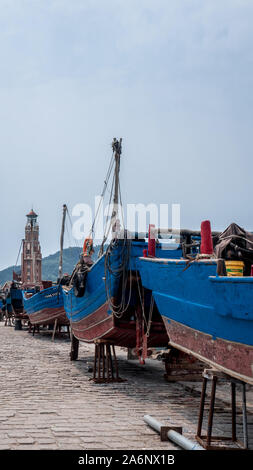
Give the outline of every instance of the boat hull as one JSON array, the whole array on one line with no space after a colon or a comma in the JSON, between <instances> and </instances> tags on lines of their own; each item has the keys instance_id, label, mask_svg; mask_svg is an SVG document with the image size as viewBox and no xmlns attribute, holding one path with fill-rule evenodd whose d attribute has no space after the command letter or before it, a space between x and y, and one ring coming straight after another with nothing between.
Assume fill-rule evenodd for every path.
<instances>
[{"instance_id":1,"label":"boat hull","mask_svg":"<svg viewBox=\"0 0 253 470\"><path fill-rule=\"evenodd\" d=\"M192 355L211 366L221 370L225 373L245 382L249 383L253 385L252 367L253 363L253 347L246 345L225 340L221 338L217 338L214 340L212 336L197 330L188 327L182 324L163 316L164 323L169 337L169 344L174 347L188 354Z\"/></svg>"},{"instance_id":2,"label":"boat hull","mask_svg":"<svg viewBox=\"0 0 253 470\"><path fill-rule=\"evenodd\" d=\"M26 313L24 313L23 304L23 299L22 290L18 288L12 288L10 289L11 303L15 318L15 319L19 320L23 320L27 321L28 317Z\"/></svg>"},{"instance_id":3,"label":"boat hull","mask_svg":"<svg viewBox=\"0 0 253 470\"><path fill-rule=\"evenodd\" d=\"M216 261L208 261L196 262L191 265L185 260L179 260L140 259L140 272L143 285L151 290L158 309L163 319L169 338L170 345L194 356L206 363L240 380L253 384L253 307L252 303L253 283L253 278L240 277L234 278L216 276Z\"/></svg>"},{"instance_id":4,"label":"boat hull","mask_svg":"<svg viewBox=\"0 0 253 470\"><path fill-rule=\"evenodd\" d=\"M26 294L23 292L24 310L28 316L31 325L49 325L53 324L57 318L58 324L64 325L68 325L69 321L67 317L64 309L62 293L58 288L58 286L54 286L43 290L33 295L29 298L26 298Z\"/></svg>"},{"instance_id":5,"label":"boat hull","mask_svg":"<svg viewBox=\"0 0 253 470\"><path fill-rule=\"evenodd\" d=\"M57 318L58 323L62 325L69 325L69 322L67 318L63 307L59 308L56 308L44 309L37 311L32 314L28 315L29 320L32 325L49 325L54 324L54 323Z\"/></svg>"},{"instance_id":6,"label":"boat hull","mask_svg":"<svg viewBox=\"0 0 253 470\"><path fill-rule=\"evenodd\" d=\"M103 339L111 342L119 346L133 348L136 346L136 323L133 321L123 322L117 323L117 322L112 314L108 315L109 306L105 302L101 307L91 314L76 322L72 321L71 324L71 328L74 335L78 340L91 343L99 339ZM152 325L150 335L148 338L147 347L166 346L168 342L168 338L165 330L161 324L156 323Z\"/></svg>"},{"instance_id":7,"label":"boat hull","mask_svg":"<svg viewBox=\"0 0 253 470\"><path fill-rule=\"evenodd\" d=\"M108 298L105 281L105 256L103 256L92 266L87 275L84 295L81 297L76 296L73 288L62 286L62 291L65 311L70 322L71 328L74 335L78 340L91 343L98 339L110 340L116 345L131 348L136 347L136 322L129 320L119 319L114 315L108 302ZM161 318L160 321L153 321L151 326L150 333L147 339L147 347L153 347L166 346L168 342L167 334ZM138 269L138 259L147 245L145 242L134 242L131 246L131 252L128 269L134 274ZM120 242L118 248L114 249L112 253L112 266L116 271L120 264L123 256L123 249ZM110 284L112 297L117 294L119 283L119 278L111 276L107 271L108 284ZM130 302L130 308L132 307L133 315L136 305L136 299ZM175 255L180 255L182 250L174 250Z\"/></svg>"}]
</instances>

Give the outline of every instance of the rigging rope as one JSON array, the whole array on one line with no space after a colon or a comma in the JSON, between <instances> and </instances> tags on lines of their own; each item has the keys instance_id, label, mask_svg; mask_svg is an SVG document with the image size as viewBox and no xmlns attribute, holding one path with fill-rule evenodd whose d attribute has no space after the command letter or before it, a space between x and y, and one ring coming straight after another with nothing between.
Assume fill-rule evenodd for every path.
<instances>
[{"instance_id":1,"label":"rigging rope","mask_svg":"<svg viewBox=\"0 0 253 470\"><path fill-rule=\"evenodd\" d=\"M110 308L112 312L117 318L121 318L124 313L128 308L131 300L132 290L132 275L131 270L129 270L130 253L131 249L131 243L126 236L126 231L125 233L124 240L113 239L106 251L105 258L105 285L108 303ZM112 281L117 282L121 282L121 298L118 305L114 305L112 297ZM122 243L122 247L121 252L118 256L121 262L117 263L117 267L112 267L112 261L113 251L118 248L120 243ZM128 300L125 295L127 288L128 278L129 280L129 289Z\"/></svg>"},{"instance_id":2,"label":"rigging rope","mask_svg":"<svg viewBox=\"0 0 253 470\"><path fill-rule=\"evenodd\" d=\"M121 214L122 218L123 226L125 226L124 219L124 214L122 200L121 189L120 180L119 182L119 192L120 200Z\"/></svg>"},{"instance_id":3,"label":"rigging rope","mask_svg":"<svg viewBox=\"0 0 253 470\"><path fill-rule=\"evenodd\" d=\"M66 210L66 211L69 222L71 227L71 231L72 237L74 240L75 246L78 247L79 247L75 238L73 235L72 230L73 230L73 226L70 214L69 213L68 206ZM68 226L66 225L68 235L69 239L69 243L70 241L70 239L68 230Z\"/></svg>"},{"instance_id":4,"label":"rigging rope","mask_svg":"<svg viewBox=\"0 0 253 470\"><path fill-rule=\"evenodd\" d=\"M142 297L140 288L139 277L137 269L136 270L136 274L137 284L139 296L142 312L143 318L146 325L146 332L147 338L149 335L152 322L153 309L154 305L154 299L153 294L151 297L149 313L148 322L145 315L145 308L144 301Z\"/></svg>"},{"instance_id":5,"label":"rigging rope","mask_svg":"<svg viewBox=\"0 0 253 470\"><path fill-rule=\"evenodd\" d=\"M110 195L107 214L106 219L106 224L104 232L103 240L101 244L98 257L102 256L105 242L108 238L110 229L112 225L112 219L113 218L109 217L109 212L111 207L111 203L113 194L113 191L115 179L115 175L114 174L113 178ZM109 224L108 224L108 220L109 220ZM107 223L108 225L108 229L107 227Z\"/></svg>"},{"instance_id":6,"label":"rigging rope","mask_svg":"<svg viewBox=\"0 0 253 470\"><path fill-rule=\"evenodd\" d=\"M113 153L111 159L109 166L106 177L104 182L104 186L102 191L100 200L93 222L90 230L89 237L94 234L94 230L96 221L99 213L104 196L107 189L111 174L114 162Z\"/></svg>"},{"instance_id":7,"label":"rigging rope","mask_svg":"<svg viewBox=\"0 0 253 470\"><path fill-rule=\"evenodd\" d=\"M15 265L15 269L16 268L20 254L22 245L22 239L21 241L18 254Z\"/></svg>"},{"instance_id":8,"label":"rigging rope","mask_svg":"<svg viewBox=\"0 0 253 470\"><path fill-rule=\"evenodd\" d=\"M121 318L124 313L128 308L132 297L132 275L131 270L129 270L131 243L127 236L126 230L124 233L124 240L119 240L115 237L109 245L105 254L105 285L107 300L110 308L112 312L117 318ZM97 219L105 193L108 188L108 184L110 180L115 159L114 158L114 152L121 149L114 147L118 144L117 140L113 145L113 152L109 166L101 195L101 197L91 228L89 236L94 235L95 226ZM112 182L106 221L103 238L98 255L98 259L103 255L104 245L109 236L109 232L114 222L113 218L109 217L116 178L114 171ZM121 297L117 305L114 302L112 294L112 289L115 285L115 283L120 283L121 287ZM75 274L81 267L80 261L76 265L71 277L70 283L72 282ZM119 187L120 203L122 209L122 202L120 186ZM127 286L129 282L129 293L128 298L126 298ZM116 267L115 264L115 254L116 256ZM120 250L120 253L116 251L113 250ZM123 212L122 214L122 221L123 219Z\"/></svg>"}]
</instances>

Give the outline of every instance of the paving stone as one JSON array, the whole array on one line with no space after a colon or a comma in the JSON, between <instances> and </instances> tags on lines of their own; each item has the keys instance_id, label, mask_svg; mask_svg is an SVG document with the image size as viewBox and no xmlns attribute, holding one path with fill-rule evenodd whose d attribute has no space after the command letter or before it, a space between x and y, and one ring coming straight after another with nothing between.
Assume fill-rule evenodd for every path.
<instances>
[{"instance_id":1,"label":"paving stone","mask_svg":"<svg viewBox=\"0 0 253 470\"><path fill-rule=\"evenodd\" d=\"M17 331L0 323L0 336L1 350L4 360L0 370L1 392L0 427L0 449L75 449L79 450L104 449L174 450L179 448L170 441L161 442L159 435L144 423L143 416L148 413L166 425L182 426L184 435L193 440L196 433L201 389L201 383L170 383L163 381L164 367L161 362L148 360L145 368L136 361L127 361L125 349L117 348L120 375L128 381L117 384L94 384L90 379L92 374L87 371L87 365L93 363L94 345L80 344L80 359L75 362L69 362L70 342L65 339L59 339L52 343L50 335L40 335L33 336L25 330ZM224 386L217 390L217 400L213 429L214 433L221 433L229 436L231 432L230 387ZM250 448L253 449L253 397L252 388L247 389L249 434ZM242 416L238 414L238 438L243 438ZM207 421L207 405L202 429L206 431Z\"/></svg>"},{"instance_id":2,"label":"paving stone","mask_svg":"<svg viewBox=\"0 0 253 470\"><path fill-rule=\"evenodd\" d=\"M14 438L24 438L28 435L25 433L20 432L22 431L8 431L7 435L9 436L7 437Z\"/></svg>"},{"instance_id":3,"label":"paving stone","mask_svg":"<svg viewBox=\"0 0 253 470\"><path fill-rule=\"evenodd\" d=\"M39 445L54 444L55 444L55 442L54 438L40 437L38 437L37 436L36 441Z\"/></svg>"},{"instance_id":4,"label":"paving stone","mask_svg":"<svg viewBox=\"0 0 253 470\"><path fill-rule=\"evenodd\" d=\"M21 444L34 444L35 442L36 441L32 438L28 438L30 437L26 438L17 438L18 443Z\"/></svg>"}]
</instances>

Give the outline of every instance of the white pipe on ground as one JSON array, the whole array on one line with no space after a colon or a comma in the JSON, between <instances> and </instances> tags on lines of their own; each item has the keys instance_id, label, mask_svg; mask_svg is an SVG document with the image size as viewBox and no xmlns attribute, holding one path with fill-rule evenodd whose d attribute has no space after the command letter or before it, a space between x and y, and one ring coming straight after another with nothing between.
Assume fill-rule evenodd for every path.
<instances>
[{"instance_id":1,"label":"white pipe on ground","mask_svg":"<svg viewBox=\"0 0 253 470\"><path fill-rule=\"evenodd\" d=\"M186 450L206 450L196 442L190 440L179 433L171 429L171 430L168 431L167 435L168 439L175 443L181 447ZM160 433L162 425L160 422L148 415L144 415L144 420L149 426L155 430Z\"/></svg>"}]
</instances>

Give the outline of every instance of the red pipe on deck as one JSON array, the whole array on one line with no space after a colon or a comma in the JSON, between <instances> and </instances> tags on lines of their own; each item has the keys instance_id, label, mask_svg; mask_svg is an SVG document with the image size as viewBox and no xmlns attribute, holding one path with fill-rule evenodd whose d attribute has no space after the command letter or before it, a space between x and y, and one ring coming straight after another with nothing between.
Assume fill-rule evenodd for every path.
<instances>
[{"instance_id":1,"label":"red pipe on deck","mask_svg":"<svg viewBox=\"0 0 253 470\"><path fill-rule=\"evenodd\" d=\"M201 223L201 244L200 251L201 249L201 254L212 254L213 252L213 245L212 238L211 225L209 220L206 220Z\"/></svg>"},{"instance_id":2,"label":"red pipe on deck","mask_svg":"<svg viewBox=\"0 0 253 470\"><path fill-rule=\"evenodd\" d=\"M155 237L154 232L155 225L151 224L149 224L148 242L148 256L152 256L155 257L156 255L156 241Z\"/></svg>"}]
</instances>

